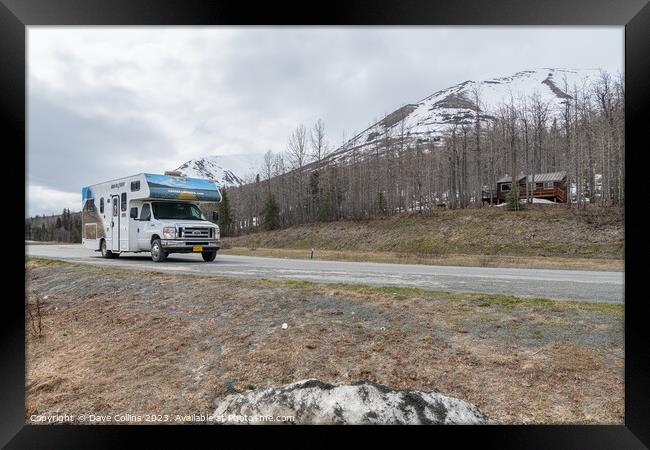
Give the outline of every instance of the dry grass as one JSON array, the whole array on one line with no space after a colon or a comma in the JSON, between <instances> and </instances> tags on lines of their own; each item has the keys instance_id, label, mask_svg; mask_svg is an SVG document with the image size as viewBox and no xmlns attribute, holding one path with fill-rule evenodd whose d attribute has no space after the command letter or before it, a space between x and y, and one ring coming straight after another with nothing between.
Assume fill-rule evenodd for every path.
<instances>
[{"instance_id":1,"label":"dry grass","mask_svg":"<svg viewBox=\"0 0 650 450\"><path fill-rule=\"evenodd\" d=\"M590 207L585 210L570 209L565 206L535 206L517 213L500 208L483 208L434 211L429 217L416 214L393 216L389 218L360 221L343 221L311 224L267 232L260 232L224 239L225 246L253 249L294 249L306 251L313 247L320 254L324 251L339 252L339 256L349 258L354 253L364 254L364 258L396 260L412 259L416 262L477 265L486 264L545 267L563 267L598 268L622 267L624 244L624 219L622 209ZM614 260L611 265L604 260Z\"/></svg>"},{"instance_id":2,"label":"dry grass","mask_svg":"<svg viewBox=\"0 0 650 450\"><path fill-rule=\"evenodd\" d=\"M328 260L370 262L408 264L441 265L479 267L497 267L584 270L609 271L624 271L624 261L617 259L584 258L548 257L529 257L494 255L461 255L453 254L430 257L409 254L389 252L371 252L336 250L315 250L314 259ZM310 251L306 249L264 248L228 247L222 249L220 253L235 255L299 259L309 259Z\"/></svg>"},{"instance_id":3,"label":"dry grass","mask_svg":"<svg viewBox=\"0 0 650 450\"><path fill-rule=\"evenodd\" d=\"M187 414L212 411L214 398L234 391L282 384L310 377L337 383L367 379L393 387L435 390L470 401L500 423L623 423L623 337L622 306L520 299L494 295L434 293L420 290L270 281L128 272L33 260L27 263L29 299L48 294L42 338L27 337L27 416L34 413Z\"/></svg>"}]
</instances>

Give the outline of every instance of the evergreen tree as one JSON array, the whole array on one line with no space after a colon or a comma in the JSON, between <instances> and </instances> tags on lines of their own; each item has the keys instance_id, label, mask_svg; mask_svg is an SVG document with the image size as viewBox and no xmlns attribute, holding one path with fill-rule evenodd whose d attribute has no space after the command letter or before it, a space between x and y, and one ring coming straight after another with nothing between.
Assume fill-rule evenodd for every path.
<instances>
[{"instance_id":1,"label":"evergreen tree","mask_svg":"<svg viewBox=\"0 0 650 450\"><path fill-rule=\"evenodd\" d=\"M70 229L70 214L69 209L65 208L64 207L63 212L61 218L57 222L57 228L58 228L62 225L63 227L66 231Z\"/></svg>"},{"instance_id":2,"label":"evergreen tree","mask_svg":"<svg viewBox=\"0 0 650 450\"><path fill-rule=\"evenodd\" d=\"M316 212L320 216L320 200L319 174L319 170L315 170L310 174L309 181L310 205L309 204L310 213L310 217L313 218L313 213Z\"/></svg>"},{"instance_id":3,"label":"evergreen tree","mask_svg":"<svg viewBox=\"0 0 650 450\"><path fill-rule=\"evenodd\" d=\"M219 225L221 232L221 236L227 236L229 231L230 226L233 221L231 211L227 190L224 188L222 191L222 201L218 204L219 220Z\"/></svg>"},{"instance_id":4,"label":"evergreen tree","mask_svg":"<svg viewBox=\"0 0 650 450\"><path fill-rule=\"evenodd\" d=\"M274 195L272 192L269 192L268 196L264 204L261 212L262 226L267 230L272 230L278 228L279 224L279 208Z\"/></svg>"},{"instance_id":5,"label":"evergreen tree","mask_svg":"<svg viewBox=\"0 0 650 450\"><path fill-rule=\"evenodd\" d=\"M318 208L317 217L319 221L326 221L330 220L331 214L331 204L330 200L328 196L323 196L319 204Z\"/></svg>"},{"instance_id":6,"label":"evergreen tree","mask_svg":"<svg viewBox=\"0 0 650 450\"><path fill-rule=\"evenodd\" d=\"M386 200L383 191L379 191L378 194L377 202L377 206L379 213L383 215L387 212L386 204Z\"/></svg>"},{"instance_id":7,"label":"evergreen tree","mask_svg":"<svg viewBox=\"0 0 650 450\"><path fill-rule=\"evenodd\" d=\"M506 198L506 205L507 209L513 211L517 211L525 209L525 204L522 204L519 200L518 196L511 190L507 195Z\"/></svg>"}]
</instances>

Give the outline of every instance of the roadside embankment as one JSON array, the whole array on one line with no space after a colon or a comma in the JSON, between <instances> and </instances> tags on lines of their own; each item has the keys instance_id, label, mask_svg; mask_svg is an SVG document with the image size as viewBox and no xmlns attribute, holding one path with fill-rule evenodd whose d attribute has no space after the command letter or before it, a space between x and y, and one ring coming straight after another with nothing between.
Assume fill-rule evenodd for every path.
<instances>
[{"instance_id":1,"label":"roadside embankment","mask_svg":"<svg viewBox=\"0 0 650 450\"><path fill-rule=\"evenodd\" d=\"M485 294L454 294L417 289L355 285L327 285L298 281L243 280L233 278L146 272L31 259L25 264L28 310L34 312L38 300L40 315L28 315L26 326L26 414L82 413L107 414L188 414L214 411L214 400L232 394L314 378L330 384L350 384L365 380L398 389L432 390L470 402L498 423L623 423L624 403L623 305L531 299Z\"/></svg>"},{"instance_id":2,"label":"roadside embankment","mask_svg":"<svg viewBox=\"0 0 650 450\"><path fill-rule=\"evenodd\" d=\"M262 231L240 236L224 238L224 253L285 257L309 257L310 249L314 248L316 258L364 261L497 267L525 267L592 270L623 270L624 244L624 217L621 209L592 207L582 210L559 206L534 205L527 210L515 213L501 208L483 208L437 211L430 216L404 215L365 221L342 221L295 226L280 230Z\"/></svg>"}]
</instances>

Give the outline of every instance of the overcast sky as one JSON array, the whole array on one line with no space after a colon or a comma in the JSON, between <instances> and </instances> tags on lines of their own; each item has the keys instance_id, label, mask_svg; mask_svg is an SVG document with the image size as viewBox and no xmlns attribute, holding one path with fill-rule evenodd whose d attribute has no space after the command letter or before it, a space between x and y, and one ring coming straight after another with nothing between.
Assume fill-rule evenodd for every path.
<instances>
[{"instance_id":1,"label":"overcast sky","mask_svg":"<svg viewBox=\"0 0 650 450\"><path fill-rule=\"evenodd\" d=\"M406 103L417 101L436 91L466 80L480 80L538 67L579 68L601 68L611 72L623 71L623 27L614 27L278 27L147 27L28 27L28 101L27 214L59 213L62 208L80 209L82 186L145 171L162 173L198 156L285 151L288 134L301 122L309 126L320 117L325 122L328 141L335 147L385 114Z\"/></svg>"}]
</instances>

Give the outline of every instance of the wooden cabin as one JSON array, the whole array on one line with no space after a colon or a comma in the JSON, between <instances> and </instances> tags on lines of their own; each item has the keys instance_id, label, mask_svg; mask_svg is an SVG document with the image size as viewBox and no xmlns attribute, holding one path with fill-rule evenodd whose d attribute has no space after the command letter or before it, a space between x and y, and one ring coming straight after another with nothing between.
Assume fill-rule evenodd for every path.
<instances>
[{"instance_id":1,"label":"wooden cabin","mask_svg":"<svg viewBox=\"0 0 650 450\"><path fill-rule=\"evenodd\" d=\"M528 188L530 193L533 198L541 198L560 203L566 203L567 199L567 177L566 172L551 172L553 173L530 174L528 175L520 174L517 179L517 183L519 190L519 195L520 199L526 198L526 186L528 183ZM508 195L512 188L512 177L507 175L497 180L496 186L496 193L490 197L497 199L494 203L499 204L505 202Z\"/></svg>"}]
</instances>

